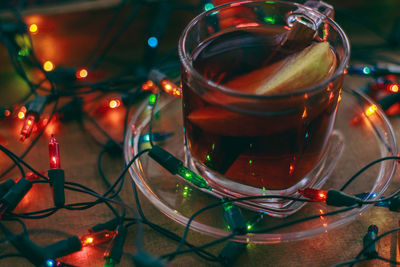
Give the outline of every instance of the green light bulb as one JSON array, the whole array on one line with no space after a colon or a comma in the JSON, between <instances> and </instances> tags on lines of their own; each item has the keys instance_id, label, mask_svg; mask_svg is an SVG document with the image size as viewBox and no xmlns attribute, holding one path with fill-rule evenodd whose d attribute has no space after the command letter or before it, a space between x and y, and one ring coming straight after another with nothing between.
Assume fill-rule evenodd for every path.
<instances>
[{"instance_id":1,"label":"green light bulb","mask_svg":"<svg viewBox=\"0 0 400 267\"><path fill-rule=\"evenodd\" d=\"M195 185L201 188L204 188L211 191L212 189L207 183L205 179L182 165L178 167L177 174L186 180Z\"/></svg>"},{"instance_id":2,"label":"green light bulb","mask_svg":"<svg viewBox=\"0 0 400 267\"><path fill-rule=\"evenodd\" d=\"M264 21L271 24L275 24L276 21L274 17L266 16L265 18L264 16Z\"/></svg>"},{"instance_id":3,"label":"green light bulb","mask_svg":"<svg viewBox=\"0 0 400 267\"><path fill-rule=\"evenodd\" d=\"M153 94L149 96L149 100L148 101L149 105L151 105L151 106L155 104L156 102L157 97L155 96L157 95Z\"/></svg>"},{"instance_id":4,"label":"green light bulb","mask_svg":"<svg viewBox=\"0 0 400 267\"><path fill-rule=\"evenodd\" d=\"M114 267L116 265L116 261L111 258L107 258L105 263L103 267Z\"/></svg>"},{"instance_id":5,"label":"green light bulb","mask_svg":"<svg viewBox=\"0 0 400 267\"><path fill-rule=\"evenodd\" d=\"M23 49L19 50L18 55L22 57L27 56L30 54L30 50L29 49L25 47L26 48L21 48Z\"/></svg>"},{"instance_id":6,"label":"green light bulb","mask_svg":"<svg viewBox=\"0 0 400 267\"><path fill-rule=\"evenodd\" d=\"M366 66L366 67L363 68L363 73L367 75L371 73L371 69L370 68Z\"/></svg>"},{"instance_id":7,"label":"green light bulb","mask_svg":"<svg viewBox=\"0 0 400 267\"><path fill-rule=\"evenodd\" d=\"M206 3L204 6L204 10L206 11L210 10L214 8L214 5L211 3Z\"/></svg>"},{"instance_id":8,"label":"green light bulb","mask_svg":"<svg viewBox=\"0 0 400 267\"><path fill-rule=\"evenodd\" d=\"M227 211L233 208L233 204L231 202L227 202L225 201L229 199L226 198L223 198L222 200L223 204L222 205L225 211Z\"/></svg>"}]
</instances>

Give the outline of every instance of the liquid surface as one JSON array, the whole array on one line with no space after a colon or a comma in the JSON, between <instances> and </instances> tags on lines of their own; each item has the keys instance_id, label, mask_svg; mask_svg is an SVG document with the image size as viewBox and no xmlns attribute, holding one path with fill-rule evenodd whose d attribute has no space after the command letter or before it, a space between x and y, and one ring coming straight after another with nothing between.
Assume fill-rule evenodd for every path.
<instances>
[{"instance_id":1,"label":"liquid surface","mask_svg":"<svg viewBox=\"0 0 400 267\"><path fill-rule=\"evenodd\" d=\"M270 100L253 104L260 105L260 109L287 106L289 111L278 115L258 116L233 111L227 104L220 105L208 100L214 95L195 85L183 81L183 103L185 131L189 149L194 157L204 165L239 183L272 190L289 188L299 182L316 164L320 158L332 128L338 99L340 82L334 82L327 88L318 93L282 100ZM288 59L301 51L281 49L280 44L286 33L285 29L274 28L266 30L252 29L243 29L225 33L205 42L194 52L193 67L206 78L235 90L247 93L254 89L254 81L262 81L266 74L260 75L260 71ZM231 85L240 79L240 87ZM228 101L229 97L222 97L221 102ZM304 81L307 76L301 77Z\"/></svg>"}]
</instances>

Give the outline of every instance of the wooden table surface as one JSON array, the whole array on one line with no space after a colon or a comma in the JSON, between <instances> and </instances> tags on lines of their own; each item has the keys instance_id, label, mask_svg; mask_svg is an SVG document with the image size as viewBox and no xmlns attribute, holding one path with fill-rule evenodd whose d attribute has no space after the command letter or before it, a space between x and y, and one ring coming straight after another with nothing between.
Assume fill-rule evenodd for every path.
<instances>
[{"instance_id":1,"label":"wooden table surface","mask_svg":"<svg viewBox=\"0 0 400 267\"><path fill-rule=\"evenodd\" d=\"M362 239L369 225L377 224L382 232L398 226L399 214L380 208L372 208L348 225L308 240L277 244L259 245L249 244L247 250L237 261L237 266L326 266L354 258L362 247ZM37 22L40 32L32 37L39 60L52 60L56 66L66 66L79 67L94 46L112 13L110 8L99 10L94 10L53 15L32 14L25 17L27 21ZM102 148L92 138L77 122L55 124L52 130L56 135L61 147L62 166L66 173L66 180L80 183L99 192L104 192L106 187L100 178L96 167L97 157ZM112 218L111 212L103 204L83 211L73 211L61 210L47 219L35 220L25 220L32 240L41 245L49 244L70 235L84 235L91 226ZM145 8L138 18L107 56L97 75L101 76L116 72L131 62L136 62L142 57L141 52L145 44L144 33L148 22L152 19L151 10ZM390 31L389 23L395 16L395 11L400 9L399 4L389 0L376 7L372 0L367 2L359 1L348 3L339 0L332 3L342 10L355 10L369 19L379 29L385 34ZM0 45L0 105L15 103L28 89L16 75L8 59L4 47ZM51 193L48 185L36 185L15 212L32 211L52 207ZM67 263L77 266L100 266L104 264L103 255L106 245L95 247L88 247L61 260ZM145 226L144 231L143 248L156 256L173 251L178 244ZM106 129L113 138L122 141L123 123L125 108L121 107L94 117L102 127ZM6 143L8 148L18 154L25 150L29 142L22 144L17 141L19 131L22 121L16 120L0 122L0 142ZM363 29L358 22L350 21L338 13L338 22L344 26L355 46L367 43L380 43L379 38ZM48 167L48 152L47 147L50 131L46 132L25 159L39 171L46 171ZM180 235L184 228L164 215L141 194L143 210L150 220ZM176 11L173 16L165 47L161 47L160 54L164 53L175 43L183 27L192 15L183 11ZM116 179L123 168L124 163L122 155L105 155L103 161L105 174L111 180ZM379 252L386 258L397 259L397 233L382 239L379 243ZM130 228L124 249L124 254L120 266L133 266L130 256L135 252L135 242L137 229L134 225ZM178 257L171 263L175 266L213 266L218 264L209 263L194 254L186 254ZM199 245L215 239L196 232L190 232L188 240L192 243ZM32 266L23 258L9 258L0 261L1 266ZM66 198L68 203L75 202L90 201L94 199L78 193L67 191ZM366 79L348 77L345 82L345 87L356 88L366 83ZM126 182L121 195L126 203L134 205L130 186ZM89 121L84 121L85 128L101 141L107 141ZM391 117L390 121L397 137L400 133L400 117ZM0 255L14 251L11 245L3 241L0 245ZM114 95L107 95L92 104L94 109L105 104ZM0 159L0 171L4 170L12 163L1 154ZM393 191L400 186L398 171L388 191ZM362 265L379 266L388 266L388 263L379 262L375 260ZM21 232L20 226L14 223L5 223L15 232ZM218 254L223 244L210 248L211 252ZM17 178L19 174L17 170L13 170L6 177ZM365 11L371 9L375 10L366 15ZM391 52L390 56L399 57Z\"/></svg>"}]
</instances>

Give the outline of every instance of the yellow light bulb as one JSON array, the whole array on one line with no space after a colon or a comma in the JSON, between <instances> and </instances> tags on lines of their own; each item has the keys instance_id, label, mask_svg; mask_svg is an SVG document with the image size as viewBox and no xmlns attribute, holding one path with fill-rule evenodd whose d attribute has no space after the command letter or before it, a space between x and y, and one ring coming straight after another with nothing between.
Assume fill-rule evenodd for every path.
<instances>
[{"instance_id":1,"label":"yellow light bulb","mask_svg":"<svg viewBox=\"0 0 400 267\"><path fill-rule=\"evenodd\" d=\"M120 101L118 100L114 100L116 99L112 100L109 102L109 107L113 109L119 107L120 105Z\"/></svg>"},{"instance_id":2,"label":"yellow light bulb","mask_svg":"<svg viewBox=\"0 0 400 267\"><path fill-rule=\"evenodd\" d=\"M44 70L48 72L52 71L52 69L53 71L55 67L54 64L50 61L46 61L45 63L44 61L43 68Z\"/></svg>"},{"instance_id":3,"label":"yellow light bulb","mask_svg":"<svg viewBox=\"0 0 400 267\"><path fill-rule=\"evenodd\" d=\"M37 33L38 29L38 26L35 24L31 24L29 27L29 31L32 33Z\"/></svg>"},{"instance_id":4,"label":"yellow light bulb","mask_svg":"<svg viewBox=\"0 0 400 267\"><path fill-rule=\"evenodd\" d=\"M375 105L371 105L370 107L366 109L365 113L368 117L369 116L376 112L377 110L377 106Z\"/></svg>"}]
</instances>

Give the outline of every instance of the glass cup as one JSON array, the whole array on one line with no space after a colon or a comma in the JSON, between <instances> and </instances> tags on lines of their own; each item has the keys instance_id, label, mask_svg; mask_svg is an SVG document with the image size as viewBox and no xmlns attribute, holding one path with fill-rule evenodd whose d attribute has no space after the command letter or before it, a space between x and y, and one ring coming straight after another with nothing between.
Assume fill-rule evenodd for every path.
<instances>
[{"instance_id":1,"label":"glass cup","mask_svg":"<svg viewBox=\"0 0 400 267\"><path fill-rule=\"evenodd\" d=\"M205 178L213 189L212 193L221 197L239 197L271 194L275 195L296 196L298 189L305 187L320 188L327 179L342 151L343 141L340 134L333 129L342 84L349 55L349 44L345 32L328 16L333 16L333 10L325 7L314 7L328 15L323 14L312 8L300 4L277 1L242 1L220 6L199 15L191 21L184 31L179 42L179 53L182 69L183 113L187 164ZM267 212L274 216L286 216L300 209L300 205L288 200L255 200L242 203L246 207ZM311 4L321 3L317 1L307 1Z\"/></svg>"}]
</instances>

